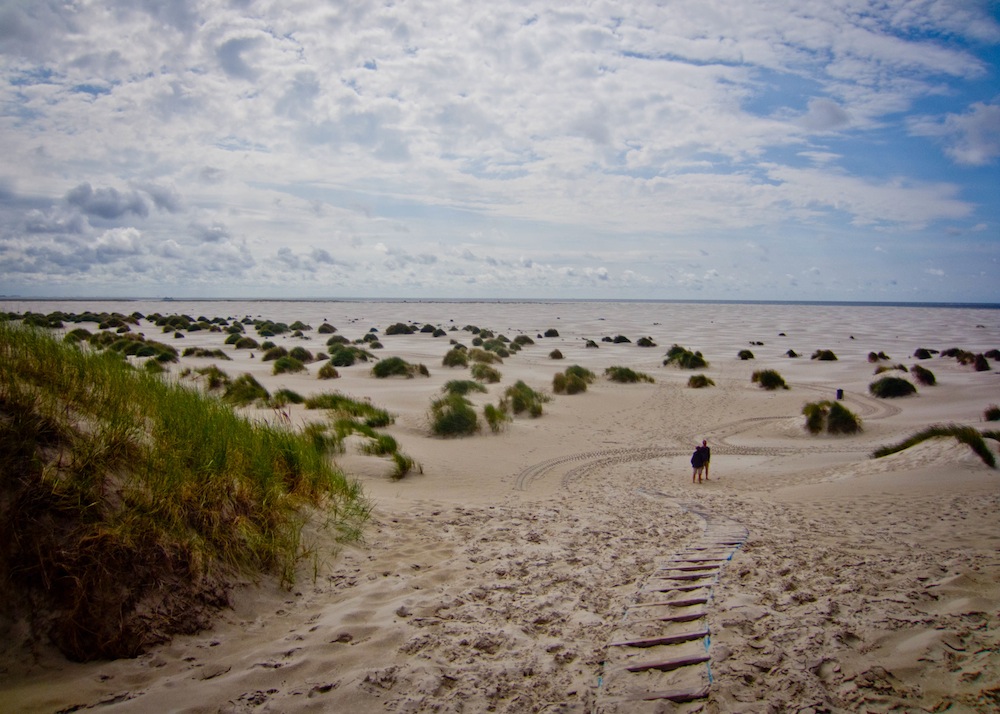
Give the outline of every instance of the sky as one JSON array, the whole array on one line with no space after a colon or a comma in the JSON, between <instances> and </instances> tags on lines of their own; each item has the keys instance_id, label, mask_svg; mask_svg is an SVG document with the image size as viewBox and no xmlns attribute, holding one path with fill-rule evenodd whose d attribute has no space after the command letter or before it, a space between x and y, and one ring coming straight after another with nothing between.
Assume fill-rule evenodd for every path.
<instances>
[{"instance_id":1,"label":"sky","mask_svg":"<svg viewBox=\"0 0 1000 714\"><path fill-rule=\"evenodd\" d=\"M660 0L539 2L432 0L0 0L0 295L25 297L647 299L1000 302L1000 0Z\"/></svg>"}]
</instances>

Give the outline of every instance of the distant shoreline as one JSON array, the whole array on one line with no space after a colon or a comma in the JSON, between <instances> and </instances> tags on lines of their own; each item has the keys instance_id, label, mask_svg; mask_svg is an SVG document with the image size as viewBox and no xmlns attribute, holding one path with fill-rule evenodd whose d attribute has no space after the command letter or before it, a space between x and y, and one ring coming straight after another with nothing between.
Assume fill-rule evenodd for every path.
<instances>
[{"instance_id":1,"label":"distant shoreline","mask_svg":"<svg viewBox=\"0 0 1000 714\"><path fill-rule=\"evenodd\" d=\"M189 302L302 303L376 303L399 304L584 304L589 303L640 304L721 305L777 305L800 306L938 308L1000 310L1000 303L950 302L850 301L788 300L665 299L579 298L401 298L336 297L322 298L228 297L39 297L0 296L0 303L5 300L20 302L152 302L175 303Z\"/></svg>"}]
</instances>

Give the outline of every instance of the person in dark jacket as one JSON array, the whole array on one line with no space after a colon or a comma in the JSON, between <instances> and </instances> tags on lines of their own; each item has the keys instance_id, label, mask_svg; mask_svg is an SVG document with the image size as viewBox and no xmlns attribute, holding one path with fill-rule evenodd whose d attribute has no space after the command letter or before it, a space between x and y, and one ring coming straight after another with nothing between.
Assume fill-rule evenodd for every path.
<instances>
[{"instance_id":1,"label":"person in dark jacket","mask_svg":"<svg viewBox=\"0 0 1000 714\"><path fill-rule=\"evenodd\" d=\"M701 448L702 452L702 458L704 473L704 477L706 481L709 479L709 472L710 456L711 454L710 449L707 445L707 440L703 440Z\"/></svg>"},{"instance_id":2,"label":"person in dark jacket","mask_svg":"<svg viewBox=\"0 0 1000 714\"><path fill-rule=\"evenodd\" d=\"M704 467L704 455L702 450L703 446L697 446L691 458L691 464L693 468L692 478L692 482L696 481L700 483L702 479L702 474Z\"/></svg>"}]
</instances>

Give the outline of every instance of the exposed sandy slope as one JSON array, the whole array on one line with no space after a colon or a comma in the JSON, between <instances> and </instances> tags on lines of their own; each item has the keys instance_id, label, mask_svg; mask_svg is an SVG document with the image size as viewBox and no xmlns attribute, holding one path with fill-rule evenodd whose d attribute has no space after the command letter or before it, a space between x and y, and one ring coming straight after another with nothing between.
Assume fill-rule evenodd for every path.
<instances>
[{"instance_id":1,"label":"exposed sandy slope","mask_svg":"<svg viewBox=\"0 0 1000 714\"><path fill-rule=\"evenodd\" d=\"M655 384L619 385L600 379L583 395L554 397L540 419L518 418L506 433L453 440L429 437L426 409L445 381L468 375L439 366L449 340L424 334L384 338L384 354L427 364L431 378L375 380L366 364L341 370L342 378L273 377L269 365L240 351L220 366L232 375L250 370L273 390L284 385L302 393L335 389L387 408L399 416L390 432L425 471L394 482L387 462L347 453L341 465L361 480L377 506L365 544L337 552L319 534L294 591L284 593L266 582L243 590L212 631L181 639L132 661L70 665L44 647L16 647L18 630L9 630L0 665L0 709L44 713L94 706L102 711L528 712L533 711L915 711L988 712L1000 706L1000 474L955 441L928 442L895 456L871 461L869 453L935 422L980 423L985 406L1000 401L997 369L979 374L944 357L923 362L939 382L904 400L875 400L866 393L874 369L865 356L881 350L907 366L916 347L983 351L1000 346L1000 311L813 306L413 303L148 303L8 304L1 309L156 311L331 323L351 339L400 321L489 328L506 335L528 334L537 342L499 366L505 381L473 399L483 405L517 378L548 392L553 374L577 363L600 373L610 365L626 365L656 377ZM704 536L704 514L732 520L750 535L725 565L705 605L711 663L657 676L660 689L692 689L711 682L708 698L685 704L619 702L608 689L633 686L610 666L613 648L657 568ZM802 404L833 397L837 388L846 390L845 404L864 419L865 433L855 437L812 437L803 430ZM704 352L715 388L686 388L689 372L661 366L664 353L673 342ZM709 482L692 485L688 457L702 437L714 448ZM753 370L777 368L792 389L769 393L750 383ZM218 346L223 337L195 332L182 345ZM838 362L810 361L817 348L836 351ZM322 417L296 407L293 422ZM639 349L634 342L650 335L659 347ZM752 349L755 361L735 359L742 348ZM547 328L557 328L561 337L538 339ZM630 344L600 342L621 333ZM562 362L547 358L554 347L564 352ZM470 333L457 331L454 338L470 345ZM323 348L315 332L308 348Z\"/></svg>"}]
</instances>

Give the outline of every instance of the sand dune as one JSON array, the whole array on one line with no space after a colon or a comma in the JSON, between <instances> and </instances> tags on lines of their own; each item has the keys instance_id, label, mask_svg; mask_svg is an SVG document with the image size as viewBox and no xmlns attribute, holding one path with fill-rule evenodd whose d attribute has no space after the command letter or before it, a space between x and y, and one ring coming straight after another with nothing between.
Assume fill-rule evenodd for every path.
<instances>
[{"instance_id":1,"label":"sand dune","mask_svg":"<svg viewBox=\"0 0 1000 714\"><path fill-rule=\"evenodd\" d=\"M325 383L309 375L274 377L269 364L240 350L218 365L231 374L251 371L270 389L288 387L304 394L332 390L369 399L399 416L389 431L424 470L393 482L387 461L348 452L340 464L361 481L377 506L364 545L338 550L318 532L308 534L315 556L304 560L298 583L288 592L266 581L244 587L211 631L179 638L134 660L73 665L8 624L0 667L1 708L8 711L365 712L919 711L988 712L1000 706L1000 474L955 440L934 440L875 461L868 454L933 423L963 423L987 429L982 410L1000 400L997 368L981 373L945 357L924 361L939 383L903 400L875 400L866 390L874 375L867 352L884 350L895 364L913 365L915 348L986 350L1000 347L1000 312L991 310L828 306L589 303L7 303L3 309L154 311L331 323L352 340L401 320L460 328L443 339L424 334L384 337L381 354L427 364L430 378L376 380L364 364L341 369L342 378ZM656 383L621 385L599 378L583 395L555 396L539 419L517 418L505 433L444 440L429 436L427 406L448 379L467 378L467 371L440 367L450 336L469 344L468 323L536 341L498 366L504 379L473 402L495 402L503 388L517 379L549 392L554 374L575 363L597 372L618 364L649 373ZM844 389L844 404L864 420L864 432L852 437L811 436L803 429L802 404L834 397ZM675 342L704 353L715 388L689 389L689 371L662 366L664 352ZM709 482L692 484L689 453L704 437L713 449ZM768 393L750 382L753 370L776 368L791 388ZM220 346L219 334L190 333L182 346ZM681 638L622 654L621 641ZM275 342L321 349L321 335L306 342L282 336ZM816 349L833 349L837 362L809 360ZM323 417L294 406L294 424ZM658 662L662 667L627 673L635 662ZM635 346L641 336L653 337L656 348ZM706 659L668 670L666 662ZM710 578L671 579L704 571ZM630 343L602 342L621 333ZM756 359L736 359L748 347ZM654 604L699 599L692 605ZM539 337L553 327L560 337ZM547 357L557 347L566 359Z\"/></svg>"}]
</instances>

